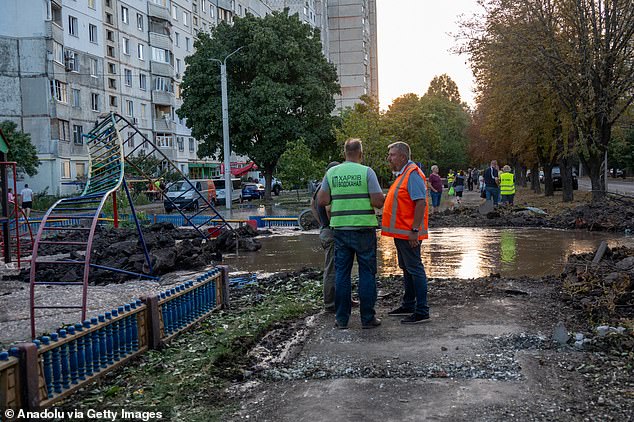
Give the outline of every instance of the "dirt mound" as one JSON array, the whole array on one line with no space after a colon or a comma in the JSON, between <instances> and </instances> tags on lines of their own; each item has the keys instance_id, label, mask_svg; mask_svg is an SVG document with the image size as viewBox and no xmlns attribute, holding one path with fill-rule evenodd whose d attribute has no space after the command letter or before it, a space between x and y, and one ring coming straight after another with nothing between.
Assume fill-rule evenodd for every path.
<instances>
[{"instance_id":1,"label":"dirt mound","mask_svg":"<svg viewBox=\"0 0 634 422\"><path fill-rule=\"evenodd\" d=\"M623 247L613 249L607 248L601 260L597 262L593 262L595 254L591 253L572 255L569 259L561 275L566 299L575 307L585 311L592 322L613 325L626 324L627 319L634 323L634 249Z\"/></svg>"},{"instance_id":2,"label":"dirt mound","mask_svg":"<svg viewBox=\"0 0 634 422\"><path fill-rule=\"evenodd\" d=\"M91 263L100 266L112 267L130 272L158 276L178 270L190 270L202 268L222 259L222 252L255 251L260 249L261 245L254 237L258 235L258 231L247 225L232 231L225 231L215 239L203 240L194 230L177 228L171 223L158 223L143 229L144 239L148 249L152 266L152 272L147 264L143 249L137 231L131 228L100 228L96 231L91 256ZM47 281L77 282L83 278L83 269L81 265L71 265L67 266L40 264L38 271L38 278ZM97 285L123 282L137 276L96 268L92 268L89 283ZM69 260L84 260L83 252L70 245L45 244L39 249L39 256L56 255L66 255ZM67 241L80 240L81 233L70 231L57 234L49 239ZM29 269L24 269L18 276L21 281L29 282Z\"/></svg>"},{"instance_id":3,"label":"dirt mound","mask_svg":"<svg viewBox=\"0 0 634 422\"><path fill-rule=\"evenodd\" d=\"M607 198L604 202L597 204L592 203L582 205L572 209L567 209L560 212L543 213L538 209L522 206L488 208L484 206L476 207L462 207L430 215L430 227L538 227L568 229L581 229L591 231L602 231L634 233L634 201L626 198Z\"/></svg>"}]
</instances>

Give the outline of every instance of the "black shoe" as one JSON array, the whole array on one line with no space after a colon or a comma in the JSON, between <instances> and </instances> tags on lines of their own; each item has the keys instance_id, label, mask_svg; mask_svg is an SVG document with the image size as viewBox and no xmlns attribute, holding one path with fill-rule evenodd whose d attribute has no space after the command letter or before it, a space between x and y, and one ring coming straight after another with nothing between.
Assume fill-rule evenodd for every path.
<instances>
[{"instance_id":1,"label":"black shoe","mask_svg":"<svg viewBox=\"0 0 634 422\"><path fill-rule=\"evenodd\" d=\"M348 329L348 325L346 323L345 325L336 321L335 320L334 328L340 329L343 330Z\"/></svg>"},{"instance_id":2,"label":"black shoe","mask_svg":"<svg viewBox=\"0 0 634 422\"><path fill-rule=\"evenodd\" d=\"M429 321L430 317L429 315L423 315L414 313L405 318L401 320L401 324L416 324L425 322Z\"/></svg>"},{"instance_id":3,"label":"black shoe","mask_svg":"<svg viewBox=\"0 0 634 422\"><path fill-rule=\"evenodd\" d=\"M405 308L401 306L389 312L388 313L389 316L407 316L412 314L413 310Z\"/></svg>"},{"instance_id":4,"label":"black shoe","mask_svg":"<svg viewBox=\"0 0 634 422\"><path fill-rule=\"evenodd\" d=\"M325 307L324 310L324 312L329 313L335 313L336 311L337 310L333 307Z\"/></svg>"},{"instance_id":5,"label":"black shoe","mask_svg":"<svg viewBox=\"0 0 634 422\"><path fill-rule=\"evenodd\" d=\"M362 324L362 328L365 329L372 329L377 327L381 325L381 320L375 317L374 319L369 322L364 324Z\"/></svg>"}]
</instances>

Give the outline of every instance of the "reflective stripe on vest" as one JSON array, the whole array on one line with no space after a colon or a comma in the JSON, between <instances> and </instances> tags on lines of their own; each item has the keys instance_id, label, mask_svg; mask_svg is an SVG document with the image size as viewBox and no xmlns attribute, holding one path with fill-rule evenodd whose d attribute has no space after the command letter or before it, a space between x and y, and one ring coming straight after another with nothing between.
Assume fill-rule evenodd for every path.
<instances>
[{"instance_id":1,"label":"reflective stripe on vest","mask_svg":"<svg viewBox=\"0 0 634 422\"><path fill-rule=\"evenodd\" d=\"M504 173L500 173L500 195L511 195L515 194L514 175L509 172Z\"/></svg>"},{"instance_id":2,"label":"reflective stripe on vest","mask_svg":"<svg viewBox=\"0 0 634 422\"><path fill-rule=\"evenodd\" d=\"M367 175L368 171L368 167L352 162L345 162L328 170L326 177L328 182L331 198L331 213L330 226L334 228L341 227L378 227L374 209L371 204L368 189Z\"/></svg>"},{"instance_id":3,"label":"reflective stripe on vest","mask_svg":"<svg viewBox=\"0 0 634 422\"><path fill-rule=\"evenodd\" d=\"M403 172L393 183L386 197L382 220L382 235L396 238L407 239L412 232L413 222L416 202L411 199L408 192L407 187L411 173L417 171L426 185L426 180L425 176L415 164L409 164ZM427 198L424 198L425 204L424 218L418 232L418 240L428 239L428 211Z\"/></svg>"}]
</instances>

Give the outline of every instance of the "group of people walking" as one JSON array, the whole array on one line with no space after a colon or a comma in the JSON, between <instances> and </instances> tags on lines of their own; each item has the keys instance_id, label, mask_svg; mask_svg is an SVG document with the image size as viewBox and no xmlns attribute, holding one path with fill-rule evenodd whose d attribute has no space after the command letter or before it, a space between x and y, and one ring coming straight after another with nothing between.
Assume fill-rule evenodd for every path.
<instances>
[{"instance_id":1,"label":"group of people walking","mask_svg":"<svg viewBox=\"0 0 634 422\"><path fill-rule=\"evenodd\" d=\"M21 199L21 207L26 217L29 218L32 207L33 197L33 193L32 189L30 189L28 184L25 184L24 188L20 191L19 196ZM15 204L17 199L14 193L12 188L7 188L7 200L9 204Z\"/></svg>"},{"instance_id":2,"label":"group of people walking","mask_svg":"<svg viewBox=\"0 0 634 422\"><path fill-rule=\"evenodd\" d=\"M320 240L325 253L323 288L325 311L335 313L335 327L347 330L352 310L352 294L351 273L355 257L359 268L358 296L362 329L372 329L381 325L381 321L376 315L375 307L377 296L376 278L377 266L376 258L377 240L376 229L380 226L382 236L393 238L397 253L399 266L403 272L403 296L399 307L388 312L389 316L403 316L401 324L416 324L429 320L430 315L427 297L427 277L421 257L421 241L428 238L428 210L427 189L431 198L432 212L437 212L442 198L443 182L437 165L432 166L429 181L418 165L412 161L409 144L397 141L388 146L387 162L395 178L385 196L372 168L362 165L363 149L361 139L348 139L344 146L345 162L331 162L327 167L325 176L313 195L312 210L320 225ZM454 173L451 169L446 180L456 195L458 205L465 189L472 190L477 187L487 199L497 205L500 200L512 204L515 191L513 175L507 165L501 173L494 160L481 176L478 168ZM380 225L377 220L375 209L383 209Z\"/></svg>"},{"instance_id":3,"label":"group of people walking","mask_svg":"<svg viewBox=\"0 0 634 422\"><path fill-rule=\"evenodd\" d=\"M404 295L400 306L387 314L393 316L404 316L400 323L414 324L429 320L429 309L427 301L427 278L421 258L421 241L428 237L427 179L417 164L411 161L409 144L398 142L389 145L387 161L396 178L385 196L382 191L375 173L371 168L361 164L363 156L362 142L358 139L348 139L344 147L345 161L341 164L334 162L329 164L327 172L314 196L313 208L321 226L320 239L325 250L324 303L326 311L335 313L335 328L347 329L352 310L351 287L351 270L356 256L359 270L359 306L362 329L372 329L381 325L381 321L376 315L375 307L377 295L376 280L376 255L378 223L374 208L383 208L381 223L381 236L393 237L397 252L399 265L404 275Z\"/></svg>"}]
</instances>

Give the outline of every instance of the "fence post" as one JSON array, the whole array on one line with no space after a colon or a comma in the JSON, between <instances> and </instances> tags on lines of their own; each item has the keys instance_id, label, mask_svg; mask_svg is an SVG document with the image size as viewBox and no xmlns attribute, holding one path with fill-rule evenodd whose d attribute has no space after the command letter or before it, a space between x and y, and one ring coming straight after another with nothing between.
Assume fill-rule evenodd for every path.
<instances>
[{"instance_id":1,"label":"fence post","mask_svg":"<svg viewBox=\"0 0 634 422\"><path fill-rule=\"evenodd\" d=\"M148 331L148 349L158 349L162 343L161 339L160 320L160 312L158 302L158 297L155 295L151 295L140 298L146 304L147 310L146 326Z\"/></svg>"},{"instance_id":2,"label":"fence post","mask_svg":"<svg viewBox=\"0 0 634 422\"><path fill-rule=\"evenodd\" d=\"M223 308L229 307L229 267L222 265L217 267L220 268L222 272L222 276L220 282L218 286L218 291L220 298L219 302Z\"/></svg>"},{"instance_id":3,"label":"fence post","mask_svg":"<svg viewBox=\"0 0 634 422\"><path fill-rule=\"evenodd\" d=\"M19 351L20 374L22 389L22 402L27 410L36 410L40 407L39 384L38 357L38 350L36 344L32 343L21 343L15 346Z\"/></svg>"}]
</instances>

